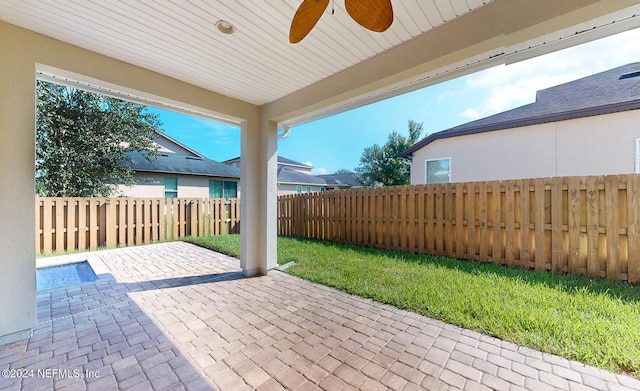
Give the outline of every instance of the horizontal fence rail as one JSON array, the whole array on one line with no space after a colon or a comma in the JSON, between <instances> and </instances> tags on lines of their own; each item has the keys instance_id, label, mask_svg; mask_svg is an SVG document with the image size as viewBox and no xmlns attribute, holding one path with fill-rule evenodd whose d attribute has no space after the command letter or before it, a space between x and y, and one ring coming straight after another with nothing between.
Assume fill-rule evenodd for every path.
<instances>
[{"instance_id":1,"label":"horizontal fence rail","mask_svg":"<svg viewBox=\"0 0 640 391\"><path fill-rule=\"evenodd\" d=\"M240 199L203 199L181 198L168 199L154 198L36 198L36 248L39 253L46 253L79 250L93 250L103 246L109 248L142 244L165 240L172 240L187 236L199 236L222 235L229 233L239 233L240 224Z\"/></svg>"},{"instance_id":2,"label":"horizontal fence rail","mask_svg":"<svg viewBox=\"0 0 640 391\"><path fill-rule=\"evenodd\" d=\"M500 181L355 189L282 196L278 198L279 235L323 240L406 252L437 255L537 270L543 270L635 283L640 282L640 175L615 175L610 176L564 177Z\"/></svg>"}]
</instances>

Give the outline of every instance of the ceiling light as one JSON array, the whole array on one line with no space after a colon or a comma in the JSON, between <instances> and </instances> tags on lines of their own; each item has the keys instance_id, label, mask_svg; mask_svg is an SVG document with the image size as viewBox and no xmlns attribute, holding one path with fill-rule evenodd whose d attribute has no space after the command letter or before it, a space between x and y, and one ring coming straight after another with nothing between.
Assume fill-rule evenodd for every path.
<instances>
[{"instance_id":1,"label":"ceiling light","mask_svg":"<svg viewBox=\"0 0 640 391\"><path fill-rule=\"evenodd\" d=\"M233 34L235 31L235 27L229 22L224 20L220 20L216 22L216 26L219 31L225 34Z\"/></svg>"}]
</instances>

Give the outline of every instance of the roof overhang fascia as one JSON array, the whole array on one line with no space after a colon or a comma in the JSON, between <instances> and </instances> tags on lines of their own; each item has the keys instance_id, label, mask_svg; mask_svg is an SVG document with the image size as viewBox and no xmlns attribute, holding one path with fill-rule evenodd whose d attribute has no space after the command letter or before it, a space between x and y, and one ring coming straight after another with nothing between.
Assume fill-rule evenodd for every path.
<instances>
[{"instance_id":1,"label":"roof overhang fascia","mask_svg":"<svg viewBox=\"0 0 640 391\"><path fill-rule=\"evenodd\" d=\"M469 127L458 130L447 130L431 134L427 137L406 150L400 156L407 158L411 157L416 151L437 140L473 134L502 130L514 128L582 118L587 117L640 109L640 99L637 100L574 110L558 113L496 123Z\"/></svg>"},{"instance_id":2,"label":"roof overhang fascia","mask_svg":"<svg viewBox=\"0 0 640 391\"><path fill-rule=\"evenodd\" d=\"M577 40L559 40L555 44L529 51L523 50L522 43L599 18L638 4L638 0L531 0L496 0L489 4L343 71L262 107L262 117L277 123L279 128L290 127L331 115L497 65L529 58L576 44ZM619 26L609 26L599 32L601 36L615 33ZM596 38L593 34L590 38L585 35L584 41ZM634 26L638 25L638 20L634 20Z\"/></svg>"},{"instance_id":3,"label":"roof overhang fascia","mask_svg":"<svg viewBox=\"0 0 640 391\"><path fill-rule=\"evenodd\" d=\"M223 175L200 173L182 172L176 171L162 170L142 169L128 168L134 173L151 173L158 174L175 175L198 176L215 178L224 179L235 180L239 180L239 177L234 177Z\"/></svg>"}]
</instances>

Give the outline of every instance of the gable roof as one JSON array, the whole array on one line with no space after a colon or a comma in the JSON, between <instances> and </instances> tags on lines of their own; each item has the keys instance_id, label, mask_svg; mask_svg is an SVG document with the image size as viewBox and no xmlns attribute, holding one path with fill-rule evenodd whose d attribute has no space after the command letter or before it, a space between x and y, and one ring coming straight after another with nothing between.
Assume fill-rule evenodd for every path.
<instances>
[{"instance_id":1,"label":"gable roof","mask_svg":"<svg viewBox=\"0 0 640 391\"><path fill-rule=\"evenodd\" d=\"M125 167L135 171L142 172L151 172L173 174L198 175L229 178L240 178L240 169L207 158L187 155L174 153L160 153L157 159L151 162L147 161L143 154L139 152L130 152L126 155L131 158L133 162Z\"/></svg>"},{"instance_id":2,"label":"gable roof","mask_svg":"<svg viewBox=\"0 0 640 391\"><path fill-rule=\"evenodd\" d=\"M312 167L313 166L307 164L298 162L284 157L278 156L278 164L282 164L287 165L294 166L307 169L311 169Z\"/></svg>"},{"instance_id":3,"label":"gable roof","mask_svg":"<svg viewBox=\"0 0 640 391\"><path fill-rule=\"evenodd\" d=\"M207 158L205 156L198 152L183 144L171 137L167 135L164 131L155 129L155 134L156 132L156 137L163 138L192 154L198 157L205 158Z\"/></svg>"},{"instance_id":4,"label":"gable roof","mask_svg":"<svg viewBox=\"0 0 640 391\"><path fill-rule=\"evenodd\" d=\"M317 185L321 186L326 185L326 181L324 179L295 170L286 166L278 167L277 179L278 183L296 184L313 185Z\"/></svg>"},{"instance_id":5,"label":"gable roof","mask_svg":"<svg viewBox=\"0 0 640 391\"><path fill-rule=\"evenodd\" d=\"M570 82L538 91L534 103L529 104L432 134L401 153L403 157L409 157L417 150L439 139L492 131L559 121L630 110L640 109L640 63L633 63Z\"/></svg>"},{"instance_id":6,"label":"gable roof","mask_svg":"<svg viewBox=\"0 0 640 391\"><path fill-rule=\"evenodd\" d=\"M286 165L293 166L306 169L312 169L312 166L309 165L304 163L299 162L280 156L278 156L278 165ZM223 161L223 163L227 164L241 161L241 157L239 156L234 158Z\"/></svg>"}]
</instances>

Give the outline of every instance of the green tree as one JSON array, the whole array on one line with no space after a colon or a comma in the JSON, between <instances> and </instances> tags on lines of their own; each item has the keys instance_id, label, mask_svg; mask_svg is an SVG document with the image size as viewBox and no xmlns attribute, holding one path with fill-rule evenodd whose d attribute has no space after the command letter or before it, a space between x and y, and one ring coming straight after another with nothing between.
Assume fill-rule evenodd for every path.
<instances>
[{"instance_id":1,"label":"green tree","mask_svg":"<svg viewBox=\"0 0 640 391\"><path fill-rule=\"evenodd\" d=\"M36 139L36 190L39 196L66 197L78 197L109 196L114 194L114 183L129 185L135 183L130 170L123 167L133 160L127 156L127 152L140 151L151 161L157 157L157 147L154 141L154 132L161 124L156 114L147 113L145 106L101 95L38 80L37 87Z\"/></svg>"},{"instance_id":2,"label":"green tree","mask_svg":"<svg viewBox=\"0 0 640 391\"><path fill-rule=\"evenodd\" d=\"M360 159L360 165L355 168L356 177L363 186L371 187L379 185L388 186L406 185L410 183L410 170L408 166L400 155L405 150L411 146L420 139L424 124L409 120L408 125L409 134L407 138L394 130L389 135L386 143L381 146L375 144L366 148L363 152Z\"/></svg>"}]
</instances>

